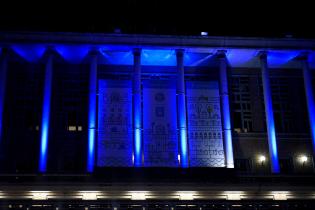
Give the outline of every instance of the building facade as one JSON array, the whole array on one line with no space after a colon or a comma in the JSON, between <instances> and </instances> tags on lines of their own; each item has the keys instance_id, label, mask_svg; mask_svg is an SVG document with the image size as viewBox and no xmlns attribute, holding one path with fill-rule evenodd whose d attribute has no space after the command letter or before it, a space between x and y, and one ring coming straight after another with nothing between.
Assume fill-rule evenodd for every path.
<instances>
[{"instance_id":1,"label":"building facade","mask_svg":"<svg viewBox=\"0 0 315 210\"><path fill-rule=\"evenodd\" d=\"M314 91L315 41L289 38L277 39L217 37L199 36L193 37L173 36L108 34L36 33L0 32L0 68L1 72L0 99L0 207L4 209L200 209L314 209L315 190L314 185L315 119Z\"/></svg>"}]
</instances>

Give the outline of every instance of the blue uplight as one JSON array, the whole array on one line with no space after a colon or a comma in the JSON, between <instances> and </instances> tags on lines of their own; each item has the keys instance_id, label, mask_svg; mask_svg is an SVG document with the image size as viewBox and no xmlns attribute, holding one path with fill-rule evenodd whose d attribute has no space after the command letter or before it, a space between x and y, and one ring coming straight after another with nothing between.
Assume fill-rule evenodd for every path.
<instances>
[{"instance_id":1,"label":"blue uplight","mask_svg":"<svg viewBox=\"0 0 315 210\"><path fill-rule=\"evenodd\" d=\"M56 50L67 62L72 63L81 63L82 61L87 55L91 47L87 45L81 45L77 46L73 45L56 45L55 48Z\"/></svg>"},{"instance_id":2,"label":"blue uplight","mask_svg":"<svg viewBox=\"0 0 315 210\"><path fill-rule=\"evenodd\" d=\"M213 56L213 54L205 53L186 52L185 52L184 57L184 66L209 66L211 65L209 61L211 61L211 59Z\"/></svg>"},{"instance_id":3,"label":"blue uplight","mask_svg":"<svg viewBox=\"0 0 315 210\"><path fill-rule=\"evenodd\" d=\"M46 49L47 48L43 45L37 44L22 44L20 45L15 45L11 46L14 51L19 55L29 62L36 62L40 59L41 59Z\"/></svg>"},{"instance_id":4,"label":"blue uplight","mask_svg":"<svg viewBox=\"0 0 315 210\"><path fill-rule=\"evenodd\" d=\"M133 65L133 55L131 50L121 51L102 50L100 50L101 54L103 55L105 60L105 64L114 65Z\"/></svg>"},{"instance_id":5,"label":"blue uplight","mask_svg":"<svg viewBox=\"0 0 315 210\"><path fill-rule=\"evenodd\" d=\"M88 155L87 170L88 172L92 172L94 168L94 155L95 139L95 129L89 129L88 132Z\"/></svg>"},{"instance_id":6,"label":"blue uplight","mask_svg":"<svg viewBox=\"0 0 315 210\"><path fill-rule=\"evenodd\" d=\"M245 67L249 65L255 66L254 64L255 60L255 56L254 56L256 52L254 49L236 49L230 50L228 49L226 53L226 55L227 59L231 66L244 67Z\"/></svg>"},{"instance_id":7,"label":"blue uplight","mask_svg":"<svg viewBox=\"0 0 315 210\"><path fill-rule=\"evenodd\" d=\"M222 106L224 125L224 134L226 158L226 167L229 168L234 168L233 149L231 132L230 113L229 102L227 94L225 97L222 97Z\"/></svg>"},{"instance_id":8,"label":"blue uplight","mask_svg":"<svg viewBox=\"0 0 315 210\"><path fill-rule=\"evenodd\" d=\"M157 49L143 49L141 55L141 66L176 66L176 57L175 50ZM105 64L116 65L133 65L132 50L104 49L101 52L105 59ZM192 66L207 65L207 61L213 56L208 53L198 53L189 52L185 53L184 66Z\"/></svg>"},{"instance_id":9,"label":"blue uplight","mask_svg":"<svg viewBox=\"0 0 315 210\"><path fill-rule=\"evenodd\" d=\"M141 61L142 59L142 65L159 66L176 66L176 58L175 51L173 50L161 50L155 49L157 50L144 49L142 52Z\"/></svg>"},{"instance_id":10,"label":"blue uplight","mask_svg":"<svg viewBox=\"0 0 315 210\"><path fill-rule=\"evenodd\" d=\"M142 161L141 144L141 129L137 128L134 132L135 132L135 149L134 154L135 152L134 159L134 164L137 168L138 167L142 165Z\"/></svg>"},{"instance_id":11,"label":"blue uplight","mask_svg":"<svg viewBox=\"0 0 315 210\"><path fill-rule=\"evenodd\" d=\"M49 116L48 118L46 113L45 115L43 111L43 116L46 115L46 117L42 119L43 123L42 121L41 141L40 158L40 163L39 170L40 172L44 172L46 171L47 159L47 148L48 140L49 120ZM45 112L47 112L46 110Z\"/></svg>"},{"instance_id":12,"label":"blue uplight","mask_svg":"<svg viewBox=\"0 0 315 210\"><path fill-rule=\"evenodd\" d=\"M42 113L41 132L40 153L39 171L42 172L46 172L47 168L47 154L48 142L49 132L50 112L51 101L52 83L52 56L49 56L46 66L45 78L44 91L43 108Z\"/></svg>"},{"instance_id":13,"label":"blue uplight","mask_svg":"<svg viewBox=\"0 0 315 210\"><path fill-rule=\"evenodd\" d=\"M181 152L180 157L180 161L181 167L186 168L188 168L189 164L188 157L187 140L187 130L186 128L184 129L180 129L180 148L181 146L180 154Z\"/></svg>"},{"instance_id":14,"label":"blue uplight","mask_svg":"<svg viewBox=\"0 0 315 210\"><path fill-rule=\"evenodd\" d=\"M269 145L269 148L271 148L271 158L273 168L273 172L275 173L279 173L280 172L280 168L278 159L277 144L275 130L274 120L270 120L269 121L270 137L271 143L271 147ZM270 115L269 117L271 117ZM273 119L273 115L272 118Z\"/></svg>"},{"instance_id":15,"label":"blue uplight","mask_svg":"<svg viewBox=\"0 0 315 210\"><path fill-rule=\"evenodd\" d=\"M97 83L96 85L97 79L97 55L93 55L91 58L90 70L89 89L89 95L88 126L88 151L87 170L88 172L92 172L94 168L95 146L95 139L96 119L96 95Z\"/></svg>"},{"instance_id":16,"label":"blue uplight","mask_svg":"<svg viewBox=\"0 0 315 210\"><path fill-rule=\"evenodd\" d=\"M268 64L270 67L277 68L283 67L286 64L291 61L301 53L300 51L296 51L292 50L293 51L274 51L268 52Z\"/></svg>"}]
</instances>

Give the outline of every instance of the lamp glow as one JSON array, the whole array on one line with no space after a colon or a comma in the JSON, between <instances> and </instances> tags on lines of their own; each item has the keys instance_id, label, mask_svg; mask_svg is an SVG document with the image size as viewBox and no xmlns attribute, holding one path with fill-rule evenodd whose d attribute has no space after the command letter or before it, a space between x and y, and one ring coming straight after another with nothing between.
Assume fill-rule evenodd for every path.
<instances>
[{"instance_id":1,"label":"lamp glow","mask_svg":"<svg viewBox=\"0 0 315 210\"><path fill-rule=\"evenodd\" d=\"M95 192L83 192L82 195L82 200L97 200L97 193Z\"/></svg>"},{"instance_id":2,"label":"lamp glow","mask_svg":"<svg viewBox=\"0 0 315 210\"><path fill-rule=\"evenodd\" d=\"M146 200L146 193L144 192L132 192L131 195L131 200Z\"/></svg>"},{"instance_id":3,"label":"lamp glow","mask_svg":"<svg viewBox=\"0 0 315 210\"><path fill-rule=\"evenodd\" d=\"M266 157L262 155L260 157L259 155L259 160L262 164L265 160L266 162Z\"/></svg>"},{"instance_id":4,"label":"lamp glow","mask_svg":"<svg viewBox=\"0 0 315 210\"><path fill-rule=\"evenodd\" d=\"M304 155L300 157L300 160L303 164L304 163L308 161L308 157Z\"/></svg>"},{"instance_id":5,"label":"lamp glow","mask_svg":"<svg viewBox=\"0 0 315 210\"><path fill-rule=\"evenodd\" d=\"M179 195L179 199L182 200L194 200L194 195L191 193L180 193Z\"/></svg>"}]
</instances>

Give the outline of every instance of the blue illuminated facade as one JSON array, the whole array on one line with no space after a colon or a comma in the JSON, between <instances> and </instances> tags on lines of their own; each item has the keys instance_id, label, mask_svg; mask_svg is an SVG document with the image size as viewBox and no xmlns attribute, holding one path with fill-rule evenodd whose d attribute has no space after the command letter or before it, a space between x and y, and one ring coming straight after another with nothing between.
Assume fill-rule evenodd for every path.
<instances>
[{"instance_id":1,"label":"blue illuminated facade","mask_svg":"<svg viewBox=\"0 0 315 210\"><path fill-rule=\"evenodd\" d=\"M74 155L81 154L84 158L85 172L91 173L102 164L95 164L100 153L98 145L101 141L99 112L101 104L98 89L99 81L128 81L132 85L129 91L132 96L128 104L131 108L131 121L127 129L122 126L119 114L111 121L111 136L118 136L118 126L128 134L131 144L128 154L132 163L127 167L162 167L191 168L190 161L194 156L189 143L191 139L210 148L206 157L215 159L219 153L208 139L222 140L224 149L224 168L236 168L236 162L244 159L243 149L251 154L247 155L257 164L257 157L262 155L267 157L263 165L270 166L272 174L281 172L279 161L283 159L278 149L286 147L278 134L286 134L286 129L291 129L293 124L288 125L285 113L280 102L273 99L284 93L275 93L273 87L288 80L283 71L304 79L305 102L310 126L310 141L304 144L312 143L312 150L305 146L299 151L289 150L292 154L305 154L312 157L315 150L315 115L312 73L315 63L314 41L301 40L274 40L267 52L265 48L266 41L258 39L230 39L224 45L221 37L149 37L140 35L136 40L127 35L108 35L91 37L87 35L78 35L79 38L70 43L72 35L64 34L61 41L45 34L38 34L38 41L33 42L27 41L20 43L19 39L31 39L28 35L22 36L13 34L8 42L14 56L39 68L44 68L41 122L28 129L39 133L39 162L38 171L44 173L49 169L48 158L55 131L63 129L71 135L85 136L86 140L82 150L63 155ZM196 110L199 119L207 115L213 114L213 108L209 106L205 111L197 107L187 107L186 83L195 81L218 82L220 91L220 114L222 133L213 132L214 124L208 123L209 131L190 133L188 123L195 129L202 121L188 121L187 110ZM87 110L83 113L68 112L62 117L54 115L52 110L54 94L53 79L55 74L62 75L63 65L73 65L80 66L80 71L87 72L89 76L82 78L82 83L78 84L78 89L82 88L82 92L87 94L85 99L86 105L78 104L74 97L73 103L64 103L64 106L80 106ZM9 141L11 129L4 129L8 124L7 108L12 102L6 102L6 69L10 67L10 63L5 60L2 52L1 67L0 113L0 131L1 140ZM249 149L244 141L248 132L255 137L257 148ZM152 155L154 151L160 151L162 155L161 159L174 161L170 165L164 163L159 166L157 158L158 154ZM52 119L57 124L58 120L68 121L62 128L51 125ZM108 146L123 151L124 145L118 143ZM120 90L113 90L112 100L119 104L116 97ZM87 116L84 123L77 121L79 114ZM301 66L300 55L306 53L308 57ZM207 96L202 95L195 104L202 104L202 100L206 101ZM54 47L54 55L46 50L49 45ZM254 88L257 92L256 99L249 90ZM154 164L148 163L146 158L151 158ZM12 64L19 59L9 59ZM164 81L168 81L168 86L163 87ZM105 120L101 126L109 126ZM263 51L266 57L259 55ZM14 86L10 78L10 87ZM170 94L175 98L169 99ZM119 112L119 107L115 111Z\"/></svg>"},{"instance_id":2,"label":"blue illuminated facade","mask_svg":"<svg viewBox=\"0 0 315 210\"><path fill-rule=\"evenodd\" d=\"M113 209L117 210L162 209L169 210L196 209L200 210L211 209L256 209L315 209L315 177L314 173L315 135L315 40L287 38L282 39L260 38L193 36L177 36L110 34L0 32L0 184L0 209Z\"/></svg>"}]
</instances>

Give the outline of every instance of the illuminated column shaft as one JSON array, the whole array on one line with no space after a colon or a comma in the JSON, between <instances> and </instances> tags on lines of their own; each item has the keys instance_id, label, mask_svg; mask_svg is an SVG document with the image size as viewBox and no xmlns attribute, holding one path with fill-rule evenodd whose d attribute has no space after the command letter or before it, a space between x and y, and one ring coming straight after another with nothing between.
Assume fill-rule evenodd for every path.
<instances>
[{"instance_id":1,"label":"illuminated column shaft","mask_svg":"<svg viewBox=\"0 0 315 210\"><path fill-rule=\"evenodd\" d=\"M226 167L229 168L234 168L233 150L232 139L231 131L230 114L229 100L228 89L227 68L226 58L224 53L219 54L220 68L220 94L222 107L223 123L223 128L224 142L226 158Z\"/></svg>"},{"instance_id":2,"label":"illuminated column shaft","mask_svg":"<svg viewBox=\"0 0 315 210\"><path fill-rule=\"evenodd\" d=\"M88 149L87 172L93 172L94 168L95 156L95 148L96 128L96 102L97 82L97 55L96 51L91 53L90 61L90 65L89 86L89 90L88 121Z\"/></svg>"},{"instance_id":3,"label":"illuminated column shaft","mask_svg":"<svg viewBox=\"0 0 315 210\"><path fill-rule=\"evenodd\" d=\"M2 55L0 59L0 142L2 141L3 123L3 114L5 102L6 81L7 79L7 57L6 52L3 52L2 50Z\"/></svg>"},{"instance_id":4,"label":"illuminated column shaft","mask_svg":"<svg viewBox=\"0 0 315 210\"><path fill-rule=\"evenodd\" d=\"M138 167L142 165L142 131L142 122L141 101L141 49L134 49L133 54L134 58L133 75L133 87L132 91L133 95L133 119L134 139L134 166Z\"/></svg>"},{"instance_id":5,"label":"illuminated column shaft","mask_svg":"<svg viewBox=\"0 0 315 210\"><path fill-rule=\"evenodd\" d=\"M40 150L39 167L39 171L42 172L46 172L47 168L47 159L49 134L50 112L51 100L52 86L53 64L53 55L49 53L45 68L44 90L43 99L42 113L41 130Z\"/></svg>"},{"instance_id":6,"label":"illuminated column shaft","mask_svg":"<svg viewBox=\"0 0 315 210\"><path fill-rule=\"evenodd\" d=\"M269 152L270 159L271 165L271 172L274 173L279 173L280 171L278 156L277 145L275 126L274 117L273 113L272 98L269 79L269 73L267 61L267 54L263 53L260 57L262 76L263 87L264 97L265 109L266 121L268 138Z\"/></svg>"},{"instance_id":7,"label":"illuminated column shaft","mask_svg":"<svg viewBox=\"0 0 315 210\"><path fill-rule=\"evenodd\" d=\"M315 109L314 96L312 86L312 81L311 83L312 77L311 72L310 72L308 64L308 60L309 59L305 58L302 60L302 64L304 81L305 92L307 105L309 117L310 129L311 134L313 151L313 155L315 155Z\"/></svg>"},{"instance_id":8,"label":"illuminated column shaft","mask_svg":"<svg viewBox=\"0 0 315 210\"><path fill-rule=\"evenodd\" d=\"M187 134L186 112L185 91L184 69L184 51L182 50L178 50L176 51L177 61L177 113L180 140L180 161L181 167L186 168L189 166L188 155Z\"/></svg>"}]
</instances>

